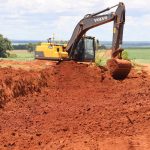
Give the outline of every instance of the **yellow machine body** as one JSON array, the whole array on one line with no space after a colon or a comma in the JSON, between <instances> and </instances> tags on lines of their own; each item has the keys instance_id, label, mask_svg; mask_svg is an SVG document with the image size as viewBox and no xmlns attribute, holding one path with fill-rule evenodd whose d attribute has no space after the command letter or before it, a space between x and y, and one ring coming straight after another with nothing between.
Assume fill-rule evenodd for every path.
<instances>
[{"instance_id":1,"label":"yellow machine body","mask_svg":"<svg viewBox=\"0 0 150 150\"><path fill-rule=\"evenodd\" d=\"M35 59L42 59L55 60L68 59L68 54L65 50L65 49L67 45L63 44L46 43L41 43L40 45L36 46L35 55Z\"/></svg>"}]
</instances>

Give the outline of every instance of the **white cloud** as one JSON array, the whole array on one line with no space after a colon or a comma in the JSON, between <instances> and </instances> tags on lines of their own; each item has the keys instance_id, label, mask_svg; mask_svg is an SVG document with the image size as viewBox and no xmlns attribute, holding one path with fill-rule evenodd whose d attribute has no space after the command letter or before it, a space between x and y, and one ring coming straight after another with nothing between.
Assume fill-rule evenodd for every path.
<instances>
[{"instance_id":1,"label":"white cloud","mask_svg":"<svg viewBox=\"0 0 150 150\"><path fill-rule=\"evenodd\" d=\"M72 0L54 0L56 1L50 0L38 0L34 1L28 0L6 0L8 1L3 1L1 5L6 9L12 12L24 12L28 11L30 13L47 13L49 12L54 13L61 12L72 11L83 12L87 10L87 8L89 9L93 7L98 1L99 0L84 0L80 1Z\"/></svg>"},{"instance_id":2,"label":"white cloud","mask_svg":"<svg viewBox=\"0 0 150 150\"><path fill-rule=\"evenodd\" d=\"M150 2L149 0L122 0L122 3L123 1L128 9L134 9L132 10L136 9L140 9L144 11L145 9L149 10L149 6ZM110 4L110 6L120 2L120 0L106 0L108 1L104 1L104 5L107 6L109 6Z\"/></svg>"},{"instance_id":3,"label":"white cloud","mask_svg":"<svg viewBox=\"0 0 150 150\"><path fill-rule=\"evenodd\" d=\"M139 17L137 16L135 17L131 16L127 16L126 18L127 22L126 20L127 23L125 23L129 26L134 27L138 27L136 28L141 27L150 27L150 14L147 14Z\"/></svg>"},{"instance_id":4,"label":"white cloud","mask_svg":"<svg viewBox=\"0 0 150 150\"><path fill-rule=\"evenodd\" d=\"M79 1L73 0L17 0L1 0L0 7L0 23L1 33L13 39L46 39L50 34L55 33L57 39L69 39L76 25L83 16L88 13L93 13L114 5L121 0L81 0ZM150 27L150 10L149 8L150 0L122 0L126 5L127 13L127 17L125 26L124 39L127 40L146 40L150 39L148 32L150 32L149 25ZM112 40L112 24L113 23L101 26L89 31L88 33L98 37L103 40ZM138 37L140 32L141 37Z\"/></svg>"},{"instance_id":5,"label":"white cloud","mask_svg":"<svg viewBox=\"0 0 150 150\"><path fill-rule=\"evenodd\" d=\"M76 24L78 23L81 18L80 16L60 16L58 19L53 22L53 24L51 24L51 26L54 30L55 35L57 39L67 39L65 38L67 34L69 37L67 38L70 38L74 28L75 28Z\"/></svg>"}]
</instances>

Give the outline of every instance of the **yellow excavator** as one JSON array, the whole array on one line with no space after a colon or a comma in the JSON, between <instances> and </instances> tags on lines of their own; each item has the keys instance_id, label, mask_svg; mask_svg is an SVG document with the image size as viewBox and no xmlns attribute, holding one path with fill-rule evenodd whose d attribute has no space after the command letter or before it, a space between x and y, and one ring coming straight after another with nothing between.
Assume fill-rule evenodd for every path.
<instances>
[{"instance_id":1,"label":"yellow excavator","mask_svg":"<svg viewBox=\"0 0 150 150\"><path fill-rule=\"evenodd\" d=\"M122 79L126 78L129 73L131 69L131 64L129 61L125 60L122 59L122 53L123 49L121 48L123 35L123 31L125 20L125 7L124 3L120 2L120 3L114 6L105 9L99 12L85 15L85 17L81 20L79 22L75 28L70 40L69 41L67 45L55 44L50 41L47 43L41 43L41 45L36 47L35 54L35 58L38 59L59 60L72 60L82 62L88 62L95 61L95 39L94 37L86 36L85 35L87 31L98 26L108 23L112 21L114 22L113 32L112 49L111 60L110 58L107 62L107 66L109 71L113 78L118 79ZM116 11L111 13L105 14L101 14L109 10L115 7L117 7Z\"/></svg>"}]
</instances>

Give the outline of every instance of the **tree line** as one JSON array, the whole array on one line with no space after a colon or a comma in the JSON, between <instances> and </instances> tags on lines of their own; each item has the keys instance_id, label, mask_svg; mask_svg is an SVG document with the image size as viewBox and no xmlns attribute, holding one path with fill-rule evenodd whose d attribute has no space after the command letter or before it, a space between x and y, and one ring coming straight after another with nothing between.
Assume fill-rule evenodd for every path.
<instances>
[{"instance_id":1,"label":"tree line","mask_svg":"<svg viewBox=\"0 0 150 150\"><path fill-rule=\"evenodd\" d=\"M30 52L34 51L37 45L40 45L41 42L36 42L38 43L30 43L24 44L12 45L14 51L15 50L28 50Z\"/></svg>"}]
</instances>

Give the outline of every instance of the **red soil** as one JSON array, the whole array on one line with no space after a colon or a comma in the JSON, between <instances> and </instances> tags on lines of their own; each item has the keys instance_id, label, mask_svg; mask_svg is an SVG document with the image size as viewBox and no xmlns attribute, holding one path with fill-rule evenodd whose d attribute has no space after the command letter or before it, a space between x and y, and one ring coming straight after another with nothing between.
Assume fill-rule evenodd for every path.
<instances>
[{"instance_id":1,"label":"red soil","mask_svg":"<svg viewBox=\"0 0 150 150\"><path fill-rule=\"evenodd\" d=\"M64 62L40 71L35 71L15 70L11 68L1 68L0 71L0 95L1 99L0 102L1 106L0 111L0 149L23 150L21 149L40 150L59 150L63 149L68 150L150 150L150 76L143 72L141 74L137 74L133 69L129 76L129 77L122 81L118 81L111 78L108 73L102 69L84 64L79 64L72 62Z\"/></svg>"}]
</instances>

